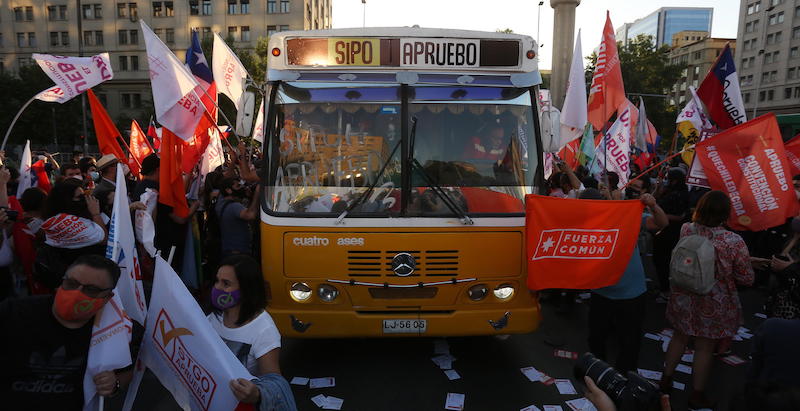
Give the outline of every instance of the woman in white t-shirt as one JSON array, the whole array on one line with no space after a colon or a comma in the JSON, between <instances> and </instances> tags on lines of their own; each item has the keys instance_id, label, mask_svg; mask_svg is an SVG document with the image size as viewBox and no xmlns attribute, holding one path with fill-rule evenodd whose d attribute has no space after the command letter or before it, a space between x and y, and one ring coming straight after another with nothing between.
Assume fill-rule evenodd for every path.
<instances>
[{"instance_id":1,"label":"woman in white t-shirt","mask_svg":"<svg viewBox=\"0 0 800 411\"><path fill-rule=\"evenodd\" d=\"M266 295L259 265L252 257L245 255L234 255L222 261L216 275L216 281L211 291L211 301L215 311L206 317L226 344L252 375L259 376L257 380L236 379L230 382L230 387L237 399L243 403L254 404L260 409L295 409L294 401L289 386L280 375L279 358L281 337L270 315L265 311ZM263 401L265 395L269 397L268 401Z\"/></svg>"}]
</instances>

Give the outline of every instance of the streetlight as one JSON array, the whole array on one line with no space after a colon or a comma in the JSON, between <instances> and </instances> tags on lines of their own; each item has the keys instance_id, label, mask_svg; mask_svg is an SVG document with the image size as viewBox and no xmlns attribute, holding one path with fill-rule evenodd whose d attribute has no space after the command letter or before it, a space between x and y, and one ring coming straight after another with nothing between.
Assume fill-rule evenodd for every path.
<instances>
[{"instance_id":1,"label":"streetlight","mask_svg":"<svg viewBox=\"0 0 800 411\"><path fill-rule=\"evenodd\" d=\"M366 28L365 27L365 22L366 4L366 0L361 0L363 6L362 21L362 27Z\"/></svg>"},{"instance_id":2,"label":"streetlight","mask_svg":"<svg viewBox=\"0 0 800 411\"><path fill-rule=\"evenodd\" d=\"M540 42L540 36L539 38L540 32L540 23L541 9L542 5L543 7L544 1L539 1L538 4L537 23L537 35L536 39L537 43Z\"/></svg>"}]
</instances>

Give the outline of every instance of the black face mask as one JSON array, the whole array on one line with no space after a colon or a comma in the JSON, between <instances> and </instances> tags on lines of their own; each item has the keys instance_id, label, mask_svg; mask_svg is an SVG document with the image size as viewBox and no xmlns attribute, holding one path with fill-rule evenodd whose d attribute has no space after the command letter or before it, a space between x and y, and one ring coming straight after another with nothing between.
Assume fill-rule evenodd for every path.
<instances>
[{"instance_id":1,"label":"black face mask","mask_svg":"<svg viewBox=\"0 0 800 411\"><path fill-rule=\"evenodd\" d=\"M629 187L630 188L626 188L625 194L627 199L637 199L641 196L641 192L637 190L633 189Z\"/></svg>"},{"instance_id":2,"label":"black face mask","mask_svg":"<svg viewBox=\"0 0 800 411\"><path fill-rule=\"evenodd\" d=\"M76 200L72 199L64 208L64 212L68 214L84 217L88 215L88 208L85 199L81 198Z\"/></svg>"},{"instance_id":3,"label":"black face mask","mask_svg":"<svg viewBox=\"0 0 800 411\"><path fill-rule=\"evenodd\" d=\"M238 189L232 189L231 195L238 198L245 198L247 194L247 190L245 188L242 188Z\"/></svg>"}]
</instances>

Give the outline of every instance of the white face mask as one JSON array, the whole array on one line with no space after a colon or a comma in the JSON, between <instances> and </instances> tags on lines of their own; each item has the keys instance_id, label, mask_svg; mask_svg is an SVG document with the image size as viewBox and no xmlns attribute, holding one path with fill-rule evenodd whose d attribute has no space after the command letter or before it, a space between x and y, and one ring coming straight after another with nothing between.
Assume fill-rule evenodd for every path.
<instances>
[{"instance_id":1,"label":"white face mask","mask_svg":"<svg viewBox=\"0 0 800 411\"><path fill-rule=\"evenodd\" d=\"M91 178L93 181L97 181L99 178L99 173L96 171L91 171L89 174Z\"/></svg>"}]
</instances>

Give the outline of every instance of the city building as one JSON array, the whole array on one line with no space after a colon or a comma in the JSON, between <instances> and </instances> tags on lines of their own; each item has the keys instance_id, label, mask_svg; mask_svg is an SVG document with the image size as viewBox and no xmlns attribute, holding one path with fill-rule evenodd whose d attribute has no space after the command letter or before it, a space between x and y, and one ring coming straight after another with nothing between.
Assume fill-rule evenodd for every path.
<instances>
[{"instance_id":1,"label":"city building","mask_svg":"<svg viewBox=\"0 0 800 411\"><path fill-rule=\"evenodd\" d=\"M740 11L738 25L737 45L735 61L739 75L745 108L749 119L770 111L779 114L800 113L800 0L740 0Z\"/></svg>"},{"instance_id":2,"label":"city building","mask_svg":"<svg viewBox=\"0 0 800 411\"><path fill-rule=\"evenodd\" d=\"M698 87L705 77L726 45L730 44L734 50L736 39L728 38L711 38L708 31L682 31L672 35L672 48L669 54L669 62L675 65L679 64L686 65L680 78L669 94L669 104L681 107L691 98L689 86Z\"/></svg>"},{"instance_id":3,"label":"city building","mask_svg":"<svg viewBox=\"0 0 800 411\"><path fill-rule=\"evenodd\" d=\"M626 45L630 39L636 38L640 34L652 36L658 48L664 44L671 45L673 34L687 30L711 32L713 12L713 8L693 7L663 7L646 16L631 23L626 23L616 30L616 39Z\"/></svg>"},{"instance_id":4,"label":"city building","mask_svg":"<svg viewBox=\"0 0 800 411\"><path fill-rule=\"evenodd\" d=\"M233 38L236 49L253 50L260 37L266 37L277 31L320 29L331 28L332 0L247 0L129 1L91 0L78 1L62 0L7 0L0 7L0 72L15 73L19 67L34 64L31 53L78 56L80 41L85 56L109 51L115 79L103 84L98 96L105 104L112 118L116 120L122 115L129 117L146 116L151 113L141 113L151 96L145 45L138 20L142 18L182 61L191 40L191 30L197 29L204 38L210 38L213 32Z\"/></svg>"}]
</instances>

